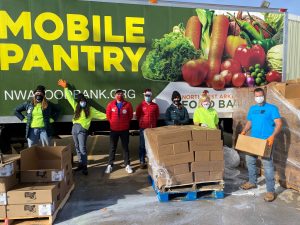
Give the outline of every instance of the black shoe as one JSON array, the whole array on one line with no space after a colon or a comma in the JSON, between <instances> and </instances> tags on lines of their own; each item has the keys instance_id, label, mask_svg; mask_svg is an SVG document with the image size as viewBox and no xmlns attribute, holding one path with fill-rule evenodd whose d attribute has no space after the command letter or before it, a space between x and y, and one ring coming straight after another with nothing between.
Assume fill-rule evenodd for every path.
<instances>
[{"instance_id":1,"label":"black shoe","mask_svg":"<svg viewBox=\"0 0 300 225\"><path fill-rule=\"evenodd\" d=\"M147 164L145 163L140 163L140 169L146 169L147 168Z\"/></svg>"},{"instance_id":2,"label":"black shoe","mask_svg":"<svg viewBox=\"0 0 300 225\"><path fill-rule=\"evenodd\" d=\"M82 168L82 172L84 175L88 175L88 171L87 166L85 166Z\"/></svg>"},{"instance_id":3,"label":"black shoe","mask_svg":"<svg viewBox=\"0 0 300 225\"><path fill-rule=\"evenodd\" d=\"M80 164L74 171L79 171L83 170L84 166Z\"/></svg>"}]
</instances>

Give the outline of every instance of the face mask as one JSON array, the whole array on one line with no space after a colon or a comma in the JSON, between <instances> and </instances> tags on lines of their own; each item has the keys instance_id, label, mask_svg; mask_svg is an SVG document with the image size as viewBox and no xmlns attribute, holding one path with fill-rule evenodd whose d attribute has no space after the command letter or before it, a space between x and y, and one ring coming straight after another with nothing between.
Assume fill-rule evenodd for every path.
<instances>
[{"instance_id":1,"label":"face mask","mask_svg":"<svg viewBox=\"0 0 300 225\"><path fill-rule=\"evenodd\" d=\"M151 97L149 96L145 96L145 98L144 98L146 102L150 103L151 101Z\"/></svg>"},{"instance_id":2,"label":"face mask","mask_svg":"<svg viewBox=\"0 0 300 225\"><path fill-rule=\"evenodd\" d=\"M38 103L42 102L42 101L44 97L40 95L36 95L35 98L35 99Z\"/></svg>"},{"instance_id":3,"label":"face mask","mask_svg":"<svg viewBox=\"0 0 300 225\"><path fill-rule=\"evenodd\" d=\"M179 105L180 101L181 100L175 99L174 98L173 102L175 105Z\"/></svg>"},{"instance_id":4,"label":"face mask","mask_svg":"<svg viewBox=\"0 0 300 225\"><path fill-rule=\"evenodd\" d=\"M255 101L259 104L263 103L264 101L264 96L258 96L260 97L255 97Z\"/></svg>"},{"instance_id":5,"label":"face mask","mask_svg":"<svg viewBox=\"0 0 300 225\"><path fill-rule=\"evenodd\" d=\"M117 95L116 98L118 101L122 101L123 100L123 96L121 95Z\"/></svg>"},{"instance_id":6,"label":"face mask","mask_svg":"<svg viewBox=\"0 0 300 225\"><path fill-rule=\"evenodd\" d=\"M85 108L86 106L86 102L84 101L80 101L80 103L79 103L81 108Z\"/></svg>"},{"instance_id":7,"label":"face mask","mask_svg":"<svg viewBox=\"0 0 300 225\"><path fill-rule=\"evenodd\" d=\"M203 108L208 109L210 107L210 103L206 102L203 102L202 104Z\"/></svg>"}]
</instances>

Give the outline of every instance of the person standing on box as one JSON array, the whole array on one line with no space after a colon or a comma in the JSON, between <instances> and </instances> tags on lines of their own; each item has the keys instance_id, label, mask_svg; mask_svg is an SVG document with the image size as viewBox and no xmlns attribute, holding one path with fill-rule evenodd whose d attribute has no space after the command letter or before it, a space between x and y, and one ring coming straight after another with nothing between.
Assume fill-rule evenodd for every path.
<instances>
[{"instance_id":1,"label":"person standing on box","mask_svg":"<svg viewBox=\"0 0 300 225\"><path fill-rule=\"evenodd\" d=\"M39 143L39 140L43 146L48 146L50 141L50 137L52 136L53 132L52 126L51 124L58 119L60 113L60 109L55 105L46 99L45 94L45 87L39 84L34 91L34 95L31 101L22 104L16 107L15 111L15 115L22 121L26 123L26 136L28 144L28 147ZM26 110L26 116L22 115Z\"/></svg>"},{"instance_id":2,"label":"person standing on box","mask_svg":"<svg viewBox=\"0 0 300 225\"><path fill-rule=\"evenodd\" d=\"M67 99L74 111L74 115L72 120L73 124L72 130L72 134L76 150L78 158L79 166L74 171L79 171L81 170L84 175L88 175L87 162L87 152L86 145L88 134L88 130L90 126L92 119L102 119L102 120L106 119L106 115L89 105L88 101L82 93L77 94L77 98L76 101L71 94L67 86L67 81L60 79L57 84L63 88L64 88L64 92Z\"/></svg>"},{"instance_id":3,"label":"person standing on box","mask_svg":"<svg viewBox=\"0 0 300 225\"><path fill-rule=\"evenodd\" d=\"M157 104L152 101L152 94L151 89L145 89L144 93L144 101L143 101L137 106L136 111L136 117L139 123L140 133L140 144L139 148L140 168L144 170L147 166L145 162L146 149L145 148L144 129L149 128L153 128L157 126L157 122L159 117L159 108Z\"/></svg>"},{"instance_id":4,"label":"person standing on box","mask_svg":"<svg viewBox=\"0 0 300 225\"><path fill-rule=\"evenodd\" d=\"M106 111L107 118L110 124L110 144L109 161L107 167L105 171L108 174L112 172L114 160L115 160L115 155L119 138L121 139L122 144L125 169L127 173L134 173L130 165L130 157L128 145L129 145L129 134L130 122L133 117L133 110L132 106L130 102L124 100L124 91L118 88L115 93L115 100L111 101L107 106Z\"/></svg>"},{"instance_id":5,"label":"person standing on box","mask_svg":"<svg viewBox=\"0 0 300 225\"><path fill-rule=\"evenodd\" d=\"M178 91L174 91L172 94L172 99L171 97L172 103L167 109L165 115L165 121L167 125L185 125L189 124L189 115L187 110L181 103L181 96L179 92Z\"/></svg>"},{"instance_id":6,"label":"person standing on box","mask_svg":"<svg viewBox=\"0 0 300 225\"><path fill-rule=\"evenodd\" d=\"M270 104L266 102L264 90L261 88L257 88L254 90L255 100L257 104L250 107L247 117L247 122L241 133L244 136L251 128L251 132L250 136L253 137L262 139L267 140L267 142L270 147L273 145L276 135L280 132L282 125L281 118L278 109L275 105ZM262 158L262 161L265 172L265 175L267 192L264 197L264 201L270 202L275 199L275 191L274 168L273 164L272 153L270 158ZM242 189L247 190L252 188L256 188L257 184L257 177L256 164L257 156L250 155L246 155L246 160L248 171L249 181L245 183L241 186Z\"/></svg>"},{"instance_id":7,"label":"person standing on box","mask_svg":"<svg viewBox=\"0 0 300 225\"><path fill-rule=\"evenodd\" d=\"M218 127L219 120L218 115L216 110L211 107L211 103L210 98L208 95L209 92L206 90L204 90L199 100L198 107L194 112L193 119L194 125L211 128L217 129Z\"/></svg>"}]
</instances>

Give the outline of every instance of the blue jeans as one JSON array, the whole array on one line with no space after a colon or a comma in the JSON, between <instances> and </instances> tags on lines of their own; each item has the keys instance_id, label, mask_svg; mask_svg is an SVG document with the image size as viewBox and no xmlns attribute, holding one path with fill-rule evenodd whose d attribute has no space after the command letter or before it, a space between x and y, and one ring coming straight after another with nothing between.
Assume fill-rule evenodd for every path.
<instances>
[{"instance_id":1,"label":"blue jeans","mask_svg":"<svg viewBox=\"0 0 300 225\"><path fill-rule=\"evenodd\" d=\"M28 144L28 147L30 147L39 143L40 140L43 146L49 146L49 138L45 129L43 128L30 128L29 133L27 140Z\"/></svg>"},{"instance_id":2,"label":"blue jeans","mask_svg":"<svg viewBox=\"0 0 300 225\"><path fill-rule=\"evenodd\" d=\"M275 192L275 188L274 171L273 160L272 156L269 158L262 158L262 162L263 164L266 182L267 192ZM247 155L246 156L246 161L248 169L249 181L251 183L256 185L257 183L257 171L256 166L257 156Z\"/></svg>"},{"instance_id":3,"label":"blue jeans","mask_svg":"<svg viewBox=\"0 0 300 225\"><path fill-rule=\"evenodd\" d=\"M146 154L145 143L144 133L144 129L140 129L140 140L139 151L139 155L140 163L145 163L145 158Z\"/></svg>"},{"instance_id":4,"label":"blue jeans","mask_svg":"<svg viewBox=\"0 0 300 225\"><path fill-rule=\"evenodd\" d=\"M72 134L75 146L76 152L78 157L78 161L81 166L87 166L87 153L86 144L88 135L88 131L85 129L79 124L75 123L72 128Z\"/></svg>"}]
</instances>

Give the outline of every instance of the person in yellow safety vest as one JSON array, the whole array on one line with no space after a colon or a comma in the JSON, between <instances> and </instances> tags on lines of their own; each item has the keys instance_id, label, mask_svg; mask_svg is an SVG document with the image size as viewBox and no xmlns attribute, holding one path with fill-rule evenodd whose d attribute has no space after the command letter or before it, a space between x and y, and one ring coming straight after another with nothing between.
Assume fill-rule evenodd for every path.
<instances>
[{"instance_id":1,"label":"person in yellow safety vest","mask_svg":"<svg viewBox=\"0 0 300 225\"><path fill-rule=\"evenodd\" d=\"M64 88L64 93L68 101L72 107L74 111L72 134L78 158L79 165L75 171L79 171L81 170L84 175L88 175L87 164L87 153L86 144L87 140L88 132L92 119L102 119L102 120L106 119L106 114L101 112L90 106L85 97L82 93L78 93L76 101L67 87L67 82L61 79L58 81L58 85Z\"/></svg>"},{"instance_id":2,"label":"person in yellow safety vest","mask_svg":"<svg viewBox=\"0 0 300 225\"><path fill-rule=\"evenodd\" d=\"M194 125L211 128L218 128L219 119L218 116L217 111L211 107L211 103L210 98L208 95L208 91L206 90L204 90L199 100L198 107L194 112L193 119Z\"/></svg>"}]
</instances>

